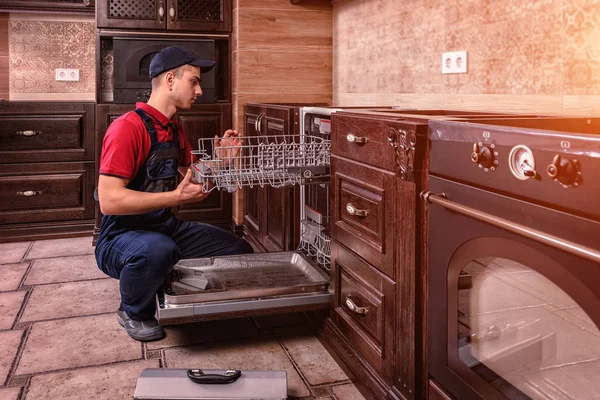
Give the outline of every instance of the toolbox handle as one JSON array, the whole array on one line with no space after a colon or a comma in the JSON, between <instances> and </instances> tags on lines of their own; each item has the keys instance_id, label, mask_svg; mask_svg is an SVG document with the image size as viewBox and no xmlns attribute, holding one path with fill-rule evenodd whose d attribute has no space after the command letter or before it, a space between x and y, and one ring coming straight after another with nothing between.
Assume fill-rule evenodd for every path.
<instances>
[{"instance_id":1,"label":"toolbox handle","mask_svg":"<svg viewBox=\"0 0 600 400\"><path fill-rule=\"evenodd\" d=\"M235 382L241 375L241 370L228 370L223 374L206 374L200 369L188 369L187 374L188 378L194 382L200 384L229 384Z\"/></svg>"}]
</instances>

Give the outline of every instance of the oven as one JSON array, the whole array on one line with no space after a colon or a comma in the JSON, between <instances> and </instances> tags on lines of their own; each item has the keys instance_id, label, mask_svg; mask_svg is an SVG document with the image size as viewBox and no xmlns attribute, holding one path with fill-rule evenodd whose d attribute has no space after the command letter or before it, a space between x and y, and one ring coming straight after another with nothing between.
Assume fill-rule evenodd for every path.
<instances>
[{"instance_id":1,"label":"oven","mask_svg":"<svg viewBox=\"0 0 600 400\"><path fill-rule=\"evenodd\" d=\"M430 377L456 399L593 399L600 393L600 274L600 208L596 205L600 197L600 119L532 119L497 121L493 124L441 121L430 121L430 164L429 189L421 195L429 207L428 260L428 360Z\"/></svg>"}]
</instances>

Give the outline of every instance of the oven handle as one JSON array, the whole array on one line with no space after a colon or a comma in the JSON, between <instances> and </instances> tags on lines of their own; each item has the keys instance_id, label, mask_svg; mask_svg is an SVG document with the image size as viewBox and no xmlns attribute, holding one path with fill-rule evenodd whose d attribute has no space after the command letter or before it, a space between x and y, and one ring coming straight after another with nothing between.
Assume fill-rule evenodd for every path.
<instances>
[{"instance_id":1,"label":"oven handle","mask_svg":"<svg viewBox=\"0 0 600 400\"><path fill-rule=\"evenodd\" d=\"M596 263L600 263L600 253L595 250L531 228L512 222L464 205L448 200L445 193L439 194L434 194L428 191L421 192L421 197L425 202L436 204L455 212L509 231L536 241L549 246L569 253Z\"/></svg>"}]
</instances>

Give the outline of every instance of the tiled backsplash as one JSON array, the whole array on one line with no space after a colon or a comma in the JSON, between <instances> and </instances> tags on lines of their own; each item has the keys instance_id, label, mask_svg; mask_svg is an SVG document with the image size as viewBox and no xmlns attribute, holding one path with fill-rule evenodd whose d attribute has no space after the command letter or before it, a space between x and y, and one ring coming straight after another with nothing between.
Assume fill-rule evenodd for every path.
<instances>
[{"instance_id":1,"label":"tiled backsplash","mask_svg":"<svg viewBox=\"0 0 600 400\"><path fill-rule=\"evenodd\" d=\"M9 94L10 100L95 100L95 25L93 16L75 16L24 14L10 14L8 21L8 34ZM55 72L56 68L72 68L79 69L79 81L55 81Z\"/></svg>"},{"instance_id":2,"label":"tiled backsplash","mask_svg":"<svg viewBox=\"0 0 600 400\"><path fill-rule=\"evenodd\" d=\"M523 111L531 110L570 114L600 113L600 2L593 0L532 0L528 1L506 0L449 0L442 2L435 0L335 0L334 5L334 103L339 104L384 104L432 107L500 108L504 110ZM442 52L466 50L468 54L468 74L441 75Z\"/></svg>"}]
</instances>

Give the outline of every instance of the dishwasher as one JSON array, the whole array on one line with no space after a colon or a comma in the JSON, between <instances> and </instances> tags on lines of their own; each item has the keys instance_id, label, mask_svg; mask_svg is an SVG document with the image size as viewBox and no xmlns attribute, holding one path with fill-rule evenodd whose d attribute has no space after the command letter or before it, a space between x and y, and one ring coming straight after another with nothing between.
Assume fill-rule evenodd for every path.
<instances>
[{"instance_id":1,"label":"dishwasher","mask_svg":"<svg viewBox=\"0 0 600 400\"><path fill-rule=\"evenodd\" d=\"M199 139L197 150L192 151L193 159L192 170L194 179L204 185L205 192L220 190L231 192L248 187L282 187L300 185L300 239L297 251L290 251L180 260L156 296L156 317L161 325L167 325L211 320L323 309L329 307L331 295L329 291L330 247L329 222L330 214L329 205L331 113L342 109L325 107L300 107L300 134L276 136L245 136L238 146L214 146L214 139ZM225 157L231 150L237 153L234 157Z\"/></svg>"}]
</instances>

